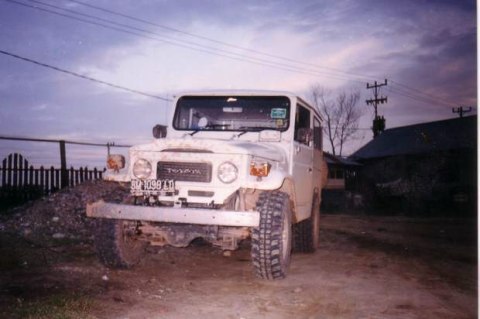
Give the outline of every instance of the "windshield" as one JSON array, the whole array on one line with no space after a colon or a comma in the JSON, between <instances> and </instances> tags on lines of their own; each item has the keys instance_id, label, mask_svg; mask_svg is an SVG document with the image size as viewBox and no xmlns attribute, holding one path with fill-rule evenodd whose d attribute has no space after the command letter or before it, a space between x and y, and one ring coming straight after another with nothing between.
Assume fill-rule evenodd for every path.
<instances>
[{"instance_id":1,"label":"windshield","mask_svg":"<svg viewBox=\"0 0 480 319\"><path fill-rule=\"evenodd\" d=\"M173 123L173 127L178 130L191 130L196 131L201 130L224 131L259 131L265 129L269 129L283 131L287 130L289 125L290 103L289 98L281 96L185 96L178 100Z\"/></svg>"}]
</instances>

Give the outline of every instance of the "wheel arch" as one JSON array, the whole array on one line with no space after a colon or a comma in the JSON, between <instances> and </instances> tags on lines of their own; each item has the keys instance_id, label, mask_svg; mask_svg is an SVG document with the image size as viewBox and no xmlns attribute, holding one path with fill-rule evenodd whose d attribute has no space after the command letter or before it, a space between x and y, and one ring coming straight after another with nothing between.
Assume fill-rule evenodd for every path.
<instances>
[{"instance_id":1,"label":"wheel arch","mask_svg":"<svg viewBox=\"0 0 480 319\"><path fill-rule=\"evenodd\" d=\"M296 198L295 185L292 177L289 176L284 179L282 184L278 190L283 192L289 195L291 204L292 206L292 223L294 223L298 222L297 207L297 202Z\"/></svg>"}]
</instances>

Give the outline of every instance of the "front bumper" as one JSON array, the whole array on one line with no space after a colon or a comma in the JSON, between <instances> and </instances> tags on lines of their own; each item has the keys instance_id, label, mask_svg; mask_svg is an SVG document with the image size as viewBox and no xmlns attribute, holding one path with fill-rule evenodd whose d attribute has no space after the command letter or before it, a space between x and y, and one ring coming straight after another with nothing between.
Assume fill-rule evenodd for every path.
<instances>
[{"instance_id":1,"label":"front bumper","mask_svg":"<svg viewBox=\"0 0 480 319\"><path fill-rule=\"evenodd\" d=\"M107 203L101 200L91 204L87 204L86 214L89 217L115 219L134 220L160 222L207 225L230 226L258 227L260 219L259 211L236 211L205 209L181 208L141 206Z\"/></svg>"}]
</instances>

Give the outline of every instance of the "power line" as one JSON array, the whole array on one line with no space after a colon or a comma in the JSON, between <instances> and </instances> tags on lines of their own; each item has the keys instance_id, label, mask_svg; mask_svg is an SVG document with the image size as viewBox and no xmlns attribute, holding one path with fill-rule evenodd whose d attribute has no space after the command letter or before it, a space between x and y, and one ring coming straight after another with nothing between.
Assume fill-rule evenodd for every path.
<instances>
[{"instance_id":1,"label":"power line","mask_svg":"<svg viewBox=\"0 0 480 319\"><path fill-rule=\"evenodd\" d=\"M60 10L82 16L92 19L108 23L118 27L113 27L87 20L80 19L73 16L67 15L37 7L31 6L32 8L59 15L68 18L87 23L89 23L117 31L128 33L133 35L163 42L172 45L186 48L201 52L245 62L272 67L283 70L311 75L327 75L334 78L351 80L351 78L337 74L328 73L324 71L320 72L294 66L286 64L249 56L215 47L207 46L192 42L183 40L179 40L147 30L91 15L79 12L74 10L66 9L36 0L28 0L37 3ZM123 29L116 28L119 27L137 31L141 34ZM146 36L142 33L150 34L157 37ZM14 0L6 0L15 2Z\"/></svg>"},{"instance_id":2,"label":"power line","mask_svg":"<svg viewBox=\"0 0 480 319\"><path fill-rule=\"evenodd\" d=\"M439 99L438 98L438 97L424 92L420 90L406 85L398 82L399 81L394 81L392 80L391 82L395 83L408 91L412 92L412 94L415 94L419 96L422 96L433 101L436 101L440 103L445 103L445 102ZM454 104L452 103L448 103L448 105Z\"/></svg>"},{"instance_id":3,"label":"power line","mask_svg":"<svg viewBox=\"0 0 480 319\"><path fill-rule=\"evenodd\" d=\"M107 25L99 22L83 19L76 16L69 15L13 0L4 0L9 2L45 12L61 16L66 18L136 36L163 42L172 45L227 58L238 61L261 65L286 71L316 76L320 75L343 80L362 81L352 78L351 76L367 79L367 76L352 73L333 68L329 68L255 50L231 44L214 39L167 26L104 8L88 4L81 1L73 0L67 0L90 8L135 21L150 25L181 34L249 52L287 61L298 64L307 65L316 68L329 70L329 73L302 68L292 65L272 61L254 57L218 48L207 46L193 42L178 40L144 29L76 11L59 7L36 0L28 0L44 6L107 23ZM389 90L400 95L425 103L447 104L430 95L401 83L391 80L391 81L404 88L397 87ZM337 74L332 74L331 72L343 73L345 75ZM156 35L155 37L149 36L144 34Z\"/></svg>"},{"instance_id":4,"label":"power line","mask_svg":"<svg viewBox=\"0 0 480 319\"><path fill-rule=\"evenodd\" d=\"M371 128L351 128L347 130L354 131L364 131L362 130L368 131L366 130L371 131ZM339 128L343 128L340 126L331 126L331 128L337 129Z\"/></svg>"},{"instance_id":5,"label":"power line","mask_svg":"<svg viewBox=\"0 0 480 319\"><path fill-rule=\"evenodd\" d=\"M8 2L26 7L53 14L85 23L129 34L134 36L141 37L166 43L171 45L178 46L201 52L223 57L235 60L274 68L297 73L301 73L314 76L320 75L338 79L355 81L363 83L363 81L339 74L335 74L311 70L286 64L253 57L217 48L210 47L195 43L175 40L171 38L164 39L165 36L146 30L90 15L44 3L40 1L30 0L30 1L60 10L103 22L109 23L110 25L89 20L47 9L13 0L3 0ZM141 33L153 34L158 37L149 36ZM218 53L217 51L227 53L227 54ZM126 30L122 28L131 29ZM129 30L136 30L134 32Z\"/></svg>"},{"instance_id":6,"label":"power line","mask_svg":"<svg viewBox=\"0 0 480 319\"><path fill-rule=\"evenodd\" d=\"M362 81L344 75L332 73L332 72L343 73L349 73L332 69L332 71L317 71L287 64L250 56L218 48L182 40L178 40L147 30L120 23L110 20L72 10L66 9L48 4L37 0L30 0L30 1L60 10L82 16L92 19L108 23L118 27L112 27L108 25L100 24L96 22L83 20L76 17L34 6L24 5L36 9L46 12L56 14L64 17L114 30L149 39L160 41L168 44L218 56L224 57L238 61L246 62L259 65L266 66L282 70L316 76L321 75L337 79L357 81L362 84ZM157 36L158 37L145 36L144 34L140 34L123 29L116 28L121 27ZM297 63L306 63L288 59ZM5 0L16 3L18 1L11 0ZM366 80L366 77L357 75L357 77L362 77ZM249 49L242 48L244 51ZM324 69L329 69L324 67Z\"/></svg>"},{"instance_id":7,"label":"power line","mask_svg":"<svg viewBox=\"0 0 480 319\"><path fill-rule=\"evenodd\" d=\"M222 45L269 57L307 66L323 69L367 79L368 78L373 78L374 76L359 75L358 73L349 72L342 70L318 65L285 57L264 52L257 50L236 45L189 32L143 19L101 7L89 4L82 1L74 0L65 0L67 1L110 14L146 24L184 35ZM390 81L400 86L407 90L411 94L403 93L408 97L415 99L415 96L423 97L423 101L431 100L442 104L446 104L443 101L439 100L434 96L396 81L392 80ZM37 2L39 1L29 0L32 1Z\"/></svg>"},{"instance_id":8,"label":"power line","mask_svg":"<svg viewBox=\"0 0 480 319\"><path fill-rule=\"evenodd\" d=\"M0 50L0 54L2 54L18 59L38 65L44 67L60 72L67 74L87 80L109 86L114 88L149 97L166 101L172 101L166 98L155 95L150 94L136 90L121 86L108 82L101 80L96 79L88 76L64 69L31 59L15 54L2 50Z\"/></svg>"},{"instance_id":9,"label":"power line","mask_svg":"<svg viewBox=\"0 0 480 319\"><path fill-rule=\"evenodd\" d=\"M132 146L130 145L126 145L111 143L102 144L100 143L78 142L79 141L58 140L54 139L38 138L11 136L0 136L0 140L24 141L31 142L41 142L54 143L58 143L62 141L66 144L79 145L86 146L109 147L115 147L128 148Z\"/></svg>"},{"instance_id":10,"label":"power line","mask_svg":"<svg viewBox=\"0 0 480 319\"><path fill-rule=\"evenodd\" d=\"M435 103L432 101L421 97L412 95L404 91L402 91L396 88L390 87L392 88L388 88L388 91L396 95L406 97L412 100L431 105L432 104L437 104L435 101Z\"/></svg>"},{"instance_id":11,"label":"power line","mask_svg":"<svg viewBox=\"0 0 480 319\"><path fill-rule=\"evenodd\" d=\"M138 22L144 23L153 26L185 35L214 43L249 52L269 57L303 65L331 71L341 73L348 75L352 75L357 77L366 79L373 78L373 76L367 76L334 68L322 66L281 56L268 53L257 50L236 45L208 37L192 33L182 30L168 26L156 23L143 19L101 7L89 4L81 1L75 0L67 0L67 1L75 3L97 10L121 17Z\"/></svg>"},{"instance_id":12,"label":"power line","mask_svg":"<svg viewBox=\"0 0 480 319\"><path fill-rule=\"evenodd\" d=\"M391 80L391 82L396 84L397 85L401 87L399 88L408 94L432 101L449 106L455 103L449 103L441 100L436 96L426 93L420 90L401 83L397 81Z\"/></svg>"},{"instance_id":13,"label":"power line","mask_svg":"<svg viewBox=\"0 0 480 319\"><path fill-rule=\"evenodd\" d=\"M409 98L416 101L431 105L433 104L436 105L440 104L445 106L449 106L450 107L451 105L443 101L439 100L434 100L430 98L421 96L420 95L416 95L413 93L398 87L391 87L387 89L392 93Z\"/></svg>"}]
</instances>

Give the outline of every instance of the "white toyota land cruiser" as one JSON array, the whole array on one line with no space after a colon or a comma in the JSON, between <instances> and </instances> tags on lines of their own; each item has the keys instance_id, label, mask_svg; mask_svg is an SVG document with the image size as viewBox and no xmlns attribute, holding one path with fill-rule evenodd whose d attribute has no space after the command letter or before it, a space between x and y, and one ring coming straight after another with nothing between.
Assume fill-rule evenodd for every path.
<instances>
[{"instance_id":1,"label":"white toyota land cruiser","mask_svg":"<svg viewBox=\"0 0 480 319\"><path fill-rule=\"evenodd\" d=\"M186 247L193 240L200 237L225 250L235 250L240 241L251 238L251 256L256 275L266 279L285 278L289 265L291 251L313 252L318 245L320 205L323 164L321 120L317 111L300 98L288 92L273 92L218 91L183 94L174 99L174 111L171 115L168 128L158 125L153 130L155 140L150 144L134 146L130 150L127 168L123 156L113 155L108 158L109 171L105 179L121 182L130 182L130 197L121 204L100 201L87 205L87 216L99 218L95 234L95 243L99 257L109 267L131 267L140 261L147 244Z\"/></svg>"}]
</instances>

